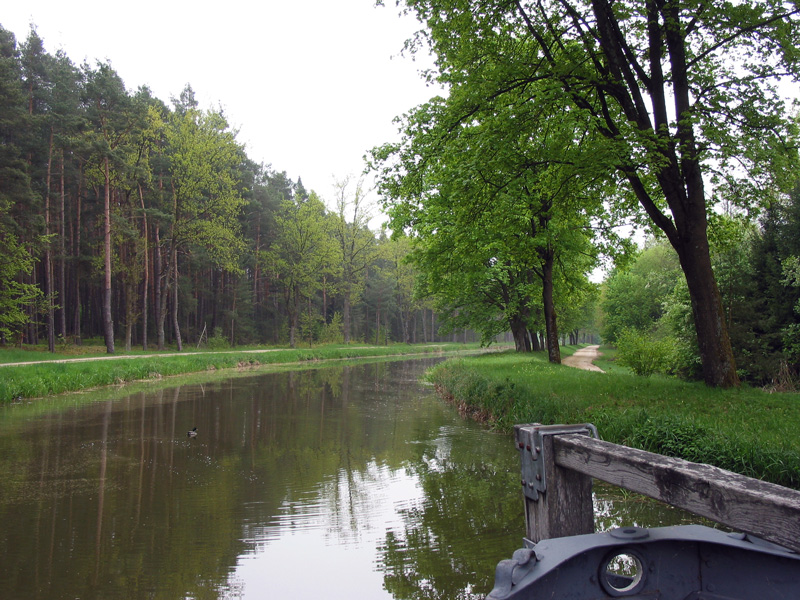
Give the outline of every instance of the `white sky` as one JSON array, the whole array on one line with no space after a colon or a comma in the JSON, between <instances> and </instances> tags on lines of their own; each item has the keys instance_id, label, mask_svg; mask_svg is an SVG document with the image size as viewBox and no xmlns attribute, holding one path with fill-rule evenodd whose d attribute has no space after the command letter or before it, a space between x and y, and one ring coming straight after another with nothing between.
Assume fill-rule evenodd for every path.
<instances>
[{"instance_id":1,"label":"white sky","mask_svg":"<svg viewBox=\"0 0 800 600\"><path fill-rule=\"evenodd\" d=\"M50 54L62 49L76 65L108 59L131 92L146 84L156 96L169 104L190 83L202 109L222 107L252 161L270 164L277 171L285 171L294 181L300 176L306 189L317 191L330 206L334 202L333 181L349 175L358 177L364 168L362 157L368 149L398 137L392 119L440 92L426 85L418 71L431 65L427 57L400 56L404 41L420 27L414 17L400 17L392 0L384 7L374 7L374 0L229 0L215 4L172 0L112 3L105 0L11 0L0 10L0 25L16 34L18 44L25 41L32 22Z\"/></svg>"}]
</instances>

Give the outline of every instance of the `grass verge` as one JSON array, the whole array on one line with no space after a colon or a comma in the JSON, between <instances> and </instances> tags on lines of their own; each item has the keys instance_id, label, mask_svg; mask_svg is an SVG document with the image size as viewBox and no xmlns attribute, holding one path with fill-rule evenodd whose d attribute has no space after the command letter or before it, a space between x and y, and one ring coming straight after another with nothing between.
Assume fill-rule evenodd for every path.
<instances>
[{"instance_id":1,"label":"grass verge","mask_svg":"<svg viewBox=\"0 0 800 600\"><path fill-rule=\"evenodd\" d=\"M524 355L502 353L451 359L432 369L427 376L443 396L457 405L464 415L489 422L498 429L509 431L518 423L566 424L590 422L596 425L602 438L608 441L697 462L705 463L800 490L800 439L796 433L800 427L800 394L769 394L759 389L743 387L735 390L722 390L665 377L642 378L620 370L609 373L596 373L548 363L544 354Z\"/></svg>"},{"instance_id":2,"label":"grass verge","mask_svg":"<svg viewBox=\"0 0 800 600\"><path fill-rule=\"evenodd\" d=\"M0 403L27 398L37 398L51 395L143 380L155 380L170 376L223 369L252 368L263 365L300 364L317 361L428 354L437 354L478 349L478 344L443 344L370 346L336 345L305 349L254 349L217 352L201 352L115 355L109 356L104 354L67 359L63 362L53 362L66 357L52 354L31 353L21 357L18 350L6 355L0 351ZM7 364L11 362L40 361L47 361L34 364Z\"/></svg>"}]
</instances>

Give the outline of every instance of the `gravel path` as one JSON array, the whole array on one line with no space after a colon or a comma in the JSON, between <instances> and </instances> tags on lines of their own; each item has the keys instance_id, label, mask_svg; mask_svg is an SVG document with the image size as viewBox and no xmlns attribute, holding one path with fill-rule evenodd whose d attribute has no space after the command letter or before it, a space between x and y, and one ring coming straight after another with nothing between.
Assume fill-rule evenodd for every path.
<instances>
[{"instance_id":1,"label":"gravel path","mask_svg":"<svg viewBox=\"0 0 800 600\"><path fill-rule=\"evenodd\" d=\"M577 351L571 356L567 357L562 360L562 364L581 369L599 372L605 372L591 362L600 356L599 350L599 345L594 345L592 346L588 346Z\"/></svg>"}]
</instances>

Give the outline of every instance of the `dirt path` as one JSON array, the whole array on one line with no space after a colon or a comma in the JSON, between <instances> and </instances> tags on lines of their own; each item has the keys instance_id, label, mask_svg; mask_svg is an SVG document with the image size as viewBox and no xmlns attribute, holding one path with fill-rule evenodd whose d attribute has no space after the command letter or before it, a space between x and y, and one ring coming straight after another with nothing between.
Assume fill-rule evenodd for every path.
<instances>
[{"instance_id":1,"label":"dirt path","mask_svg":"<svg viewBox=\"0 0 800 600\"><path fill-rule=\"evenodd\" d=\"M577 351L572 355L562 360L562 364L585 370L600 372L605 372L591 362L600 356L598 344L592 346L588 346Z\"/></svg>"}]
</instances>

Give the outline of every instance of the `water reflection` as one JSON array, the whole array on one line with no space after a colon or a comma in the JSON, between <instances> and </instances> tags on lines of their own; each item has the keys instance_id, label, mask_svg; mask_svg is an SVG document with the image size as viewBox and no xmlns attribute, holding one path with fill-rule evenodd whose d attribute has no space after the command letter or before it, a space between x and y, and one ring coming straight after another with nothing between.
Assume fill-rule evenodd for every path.
<instances>
[{"instance_id":1,"label":"water reflection","mask_svg":"<svg viewBox=\"0 0 800 600\"><path fill-rule=\"evenodd\" d=\"M254 376L210 384L178 387L85 406L56 405L50 413L20 405L0 409L0 596L18 599L204 598L478 598L491 589L495 564L519 547L524 526L518 490L517 457L509 438L463 421L417 381L434 359ZM611 505L600 499L598 507L604 527L618 518ZM198 437L186 437L191 427L197 427Z\"/></svg>"}]
</instances>

